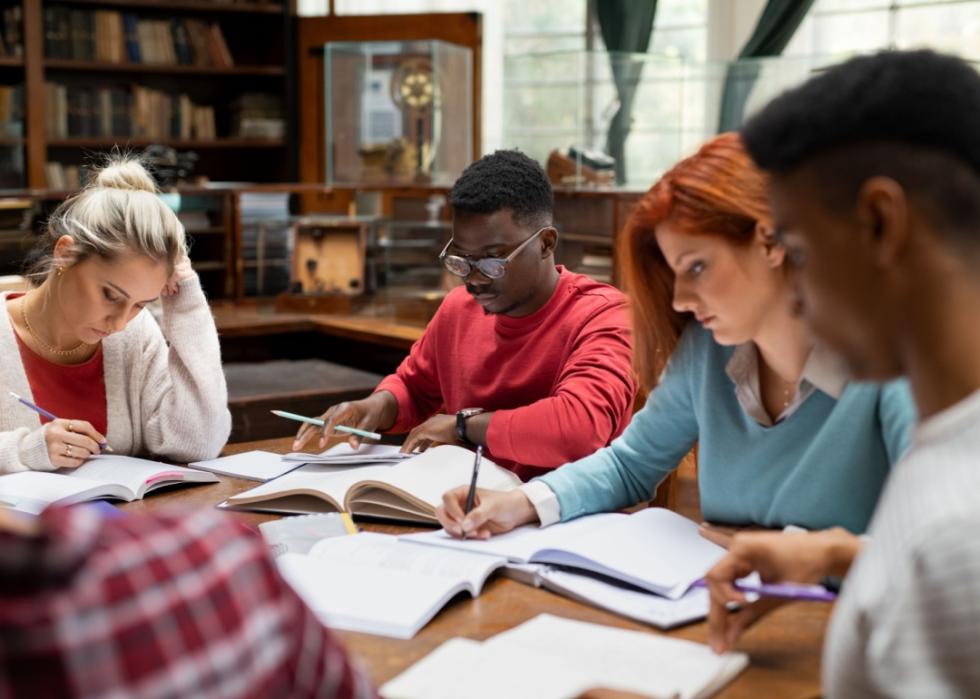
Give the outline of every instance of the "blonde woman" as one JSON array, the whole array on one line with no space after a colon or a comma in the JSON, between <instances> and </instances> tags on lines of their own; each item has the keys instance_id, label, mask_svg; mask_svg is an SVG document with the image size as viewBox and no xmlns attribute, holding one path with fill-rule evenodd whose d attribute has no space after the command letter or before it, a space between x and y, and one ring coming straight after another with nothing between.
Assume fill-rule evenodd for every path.
<instances>
[{"instance_id":1,"label":"blonde woman","mask_svg":"<svg viewBox=\"0 0 980 699\"><path fill-rule=\"evenodd\" d=\"M34 287L25 293L0 294L0 472L76 467L108 445L116 454L154 454L178 462L214 457L226 442L231 427L216 328L199 281L188 260L183 225L157 195L155 184L137 159L117 157L93 177L92 184L60 205L52 215L39 246L39 259L29 274ZM59 417L49 421L7 395L11 390ZM144 307L161 298L163 314L159 325Z\"/></svg>"}]
</instances>

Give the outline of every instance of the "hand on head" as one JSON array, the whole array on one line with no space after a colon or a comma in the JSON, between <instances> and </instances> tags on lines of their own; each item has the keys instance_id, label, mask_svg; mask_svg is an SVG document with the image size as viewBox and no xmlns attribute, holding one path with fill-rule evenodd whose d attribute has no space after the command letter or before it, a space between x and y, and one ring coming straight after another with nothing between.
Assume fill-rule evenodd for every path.
<instances>
[{"instance_id":1,"label":"hand on head","mask_svg":"<svg viewBox=\"0 0 980 699\"><path fill-rule=\"evenodd\" d=\"M537 513L527 496L520 490L498 491L477 488L473 509L467 515L464 510L469 490L469 486L461 486L446 492L443 496L443 503L436 509L436 515L440 523L449 534L458 538L470 538L487 539L492 535L504 533L522 525L537 521Z\"/></svg>"},{"instance_id":2,"label":"hand on head","mask_svg":"<svg viewBox=\"0 0 980 699\"><path fill-rule=\"evenodd\" d=\"M179 291L179 285L181 281L192 277L196 274L193 269L190 260L187 256L184 256L176 262L172 273L169 277L161 293L162 296L171 296L176 295Z\"/></svg>"},{"instance_id":3,"label":"hand on head","mask_svg":"<svg viewBox=\"0 0 980 699\"><path fill-rule=\"evenodd\" d=\"M44 425L44 436L49 458L53 465L60 468L76 468L92 456L101 453L100 445L106 443L106 437L98 432L89 422L82 420L57 419Z\"/></svg>"}]
</instances>

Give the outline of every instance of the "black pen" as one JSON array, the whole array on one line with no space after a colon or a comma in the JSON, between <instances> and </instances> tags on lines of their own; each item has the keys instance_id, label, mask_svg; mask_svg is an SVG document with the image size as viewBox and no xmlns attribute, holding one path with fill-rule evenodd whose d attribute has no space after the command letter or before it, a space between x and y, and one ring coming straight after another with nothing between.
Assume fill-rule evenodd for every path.
<instances>
[{"instance_id":1,"label":"black pen","mask_svg":"<svg viewBox=\"0 0 980 699\"><path fill-rule=\"evenodd\" d=\"M482 456L483 447L480 445L476 448L471 480L465 506L464 514L469 514L473 507L475 498L479 468Z\"/></svg>"}]
</instances>

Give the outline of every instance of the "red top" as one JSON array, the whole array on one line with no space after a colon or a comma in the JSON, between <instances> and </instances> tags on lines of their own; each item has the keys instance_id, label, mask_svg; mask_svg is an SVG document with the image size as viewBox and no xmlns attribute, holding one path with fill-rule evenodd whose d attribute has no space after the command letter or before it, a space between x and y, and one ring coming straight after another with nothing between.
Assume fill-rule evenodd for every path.
<instances>
[{"instance_id":1,"label":"red top","mask_svg":"<svg viewBox=\"0 0 980 699\"><path fill-rule=\"evenodd\" d=\"M108 518L84 506L47 508L39 519L42 531L32 537L0 529L0 629L0 697L76 697L133 696L263 698L267 697L361 699L376 696L367 679L351 662L339 640L327 630L278 573L262 539L243 525L205 508L146 516L134 514Z\"/></svg>"},{"instance_id":2,"label":"red top","mask_svg":"<svg viewBox=\"0 0 980 699\"><path fill-rule=\"evenodd\" d=\"M452 413L469 406L495 411L487 432L487 457L525 480L590 454L607 444L625 428L631 416L636 387L631 368L631 339L624 297L617 289L559 267L560 279L550 300L534 314L520 318L486 314L462 286L449 293L423 334L394 374L385 378L376 390L389 390L398 400L398 418L391 432L406 432L437 412Z\"/></svg>"},{"instance_id":3,"label":"red top","mask_svg":"<svg viewBox=\"0 0 980 699\"><path fill-rule=\"evenodd\" d=\"M30 349L15 332L24 368L33 396L33 403L62 419L89 421L101 435L106 435L107 425L107 409L102 350L100 346L92 357L83 363L75 365L65 365L52 362L40 356ZM51 421L46 417L39 414L42 424Z\"/></svg>"}]
</instances>

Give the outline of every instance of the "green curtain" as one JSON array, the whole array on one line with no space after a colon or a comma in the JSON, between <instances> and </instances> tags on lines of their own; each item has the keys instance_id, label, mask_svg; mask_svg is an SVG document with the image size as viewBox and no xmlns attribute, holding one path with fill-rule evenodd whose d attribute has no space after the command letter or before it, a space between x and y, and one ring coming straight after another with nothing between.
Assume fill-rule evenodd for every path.
<instances>
[{"instance_id":1,"label":"green curtain","mask_svg":"<svg viewBox=\"0 0 980 699\"><path fill-rule=\"evenodd\" d=\"M739 54L738 61L731 63L726 70L718 129L719 133L736 129L741 126L745 105L759 74L760 67L758 62L740 60L780 55L793 36L815 0L768 0L766 5L752 34Z\"/></svg>"},{"instance_id":2,"label":"green curtain","mask_svg":"<svg viewBox=\"0 0 980 699\"><path fill-rule=\"evenodd\" d=\"M622 184L626 181L625 154L625 143L630 132L633 101L638 87L643 65L642 61L618 54L623 52L634 53L644 53L648 50L657 6L657 0L598 0L595 4L598 21L609 58L619 102L619 106L609 125L605 151L615 159L617 183Z\"/></svg>"}]
</instances>

